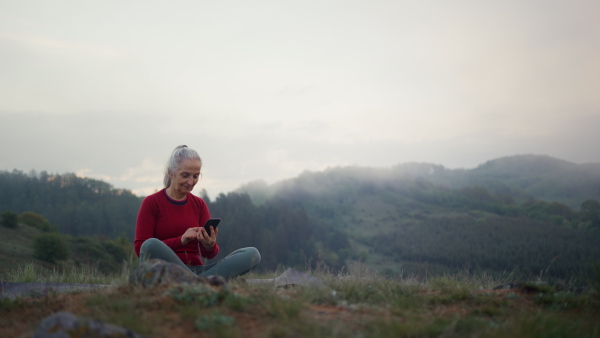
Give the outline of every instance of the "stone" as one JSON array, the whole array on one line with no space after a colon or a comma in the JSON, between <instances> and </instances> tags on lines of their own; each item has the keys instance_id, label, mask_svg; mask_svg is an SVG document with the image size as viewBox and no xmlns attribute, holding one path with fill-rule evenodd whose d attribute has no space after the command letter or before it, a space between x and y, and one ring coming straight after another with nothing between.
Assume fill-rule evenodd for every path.
<instances>
[{"instance_id":1,"label":"stone","mask_svg":"<svg viewBox=\"0 0 600 338\"><path fill-rule=\"evenodd\" d=\"M181 266L158 259L152 259L144 262L131 273L129 280L131 284L146 288L159 285L174 283L202 283L217 286L221 286L226 284L225 278L218 276L212 276L206 277L202 276L198 276L189 270L182 267Z\"/></svg>"},{"instance_id":2,"label":"stone","mask_svg":"<svg viewBox=\"0 0 600 338\"><path fill-rule=\"evenodd\" d=\"M113 338L128 337L132 338L143 337L136 333L127 329L115 325L109 324L96 320L78 317L69 312L64 311L55 313L43 319L40 325L33 336L35 338L58 338L81 337L109 337Z\"/></svg>"}]
</instances>

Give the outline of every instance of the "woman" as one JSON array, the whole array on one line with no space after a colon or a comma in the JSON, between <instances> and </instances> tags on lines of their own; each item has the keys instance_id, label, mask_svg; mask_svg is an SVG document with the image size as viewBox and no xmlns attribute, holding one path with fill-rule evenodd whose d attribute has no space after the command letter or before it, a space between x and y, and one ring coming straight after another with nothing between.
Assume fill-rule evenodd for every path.
<instances>
[{"instance_id":1,"label":"woman","mask_svg":"<svg viewBox=\"0 0 600 338\"><path fill-rule=\"evenodd\" d=\"M198 181L201 173L202 162L197 152L184 145L177 147L172 153L165 168L164 189L146 197L143 201L137 217L134 246L136 253L142 262L149 259L161 259L178 265L190 270L199 276L218 275L228 278L241 275L249 271L259 263L261 258L257 249L252 247L237 250L218 262L210 265L204 265L200 256L210 259L216 257L220 250L217 240L219 229L211 227L211 235L202 227L210 217L207 205L202 199L190 193Z\"/></svg>"}]
</instances>

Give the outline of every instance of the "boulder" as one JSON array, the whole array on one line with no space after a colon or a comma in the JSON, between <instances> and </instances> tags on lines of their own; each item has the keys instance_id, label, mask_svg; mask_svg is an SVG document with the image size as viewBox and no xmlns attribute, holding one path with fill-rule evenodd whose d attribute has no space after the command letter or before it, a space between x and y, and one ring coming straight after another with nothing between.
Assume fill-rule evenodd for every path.
<instances>
[{"instance_id":1,"label":"boulder","mask_svg":"<svg viewBox=\"0 0 600 338\"><path fill-rule=\"evenodd\" d=\"M144 262L131 273L129 280L131 284L145 288L159 285L175 283L201 283L216 286L226 285L225 278L218 276L210 276L206 277L202 276L198 276L189 270L182 267L181 266L158 259L152 259Z\"/></svg>"},{"instance_id":2,"label":"boulder","mask_svg":"<svg viewBox=\"0 0 600 338\"><path fill-rule=\"evenodd\" d=\"M43 320L33 336L35 338L58 338L81 337L112 337L116 338L121 337L132 337L130 338L143 337L136 333L127 329L115 325L109 324L96 320L78 317L69 312L57 312L48 317Z\"/></svg>"}]
</instances>

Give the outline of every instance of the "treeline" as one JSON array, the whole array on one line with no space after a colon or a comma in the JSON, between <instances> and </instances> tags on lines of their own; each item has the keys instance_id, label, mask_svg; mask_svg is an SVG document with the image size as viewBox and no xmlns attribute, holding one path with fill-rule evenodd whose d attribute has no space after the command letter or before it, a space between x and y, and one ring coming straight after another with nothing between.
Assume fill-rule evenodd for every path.
<instances>
[{"instance_id":1,"label":"treeline","mask_svg":"<svg viewBox=\"0 0 600 338\"><path fill-rule=\"evenodd\" d=\"M331 259L341 250L349 250L350 246L346 234L327 227L323 227L317 220L310 218L302 206L277 199L269 201L260 206L253 204L248 194L240 193L220 194L214 202L204 195L203 199L208 203L212 217L218 217L223 220L219 228L219 244L222 249L220 254L215 259L220 259L236 249L250 246L257 247L261 253L262 259L259 268L265 270L274 270L280 267L297 267L301 268L312 267L326 259L330 266L337 268L341 268L345 262L338 259Z\"/></svg>"},{"instance_id":2,"label":"treeline","mask_svg":"<svg viewBox=\"0 0 600 338\"><path fill-rule=\"evenodd\" d=\"M591 236L586 232L520 217L502 217L494 216L477 219L472 216L428 218L419 223L411 222L397 226L394 230L379 234L372 239L371 245L375 251L391 257L399 262L431 263L448 267L454 270L488 271L497 272L518 270L520 274L531 275L552 276L565 278L586 276L591 272L593 265L599 263L600 251L597 238ZM416 263L402 267L405 273L417 273L419 268Z\"/></svg>"},{"instance_id":3,"label":"treeline","mask_svg":"<svg viewBox=\"0 0 600 338\"><path fill-rule=\"evenodd\" d=\"M0 171L0 211L11 211L17 213L28 212L34 212L43 216L62 233L74 236L85 236L101 235L113 238L123 234L132 239L135 229L135 222L142 198L136 196L128 190L114 188L109 184L99 180L78 177L71 173L61 175L57 174L49 174L44 171L40 173L32 172L27 174L21 171L13 170L12 172Z\"/></svg>"},{"instance_id":4,"label":"treeline","mask_svg":"<svg viewBox=\"0 0 600 338\"><path fill-rule=\"evenodd\" d=\"M281 182L269 186L260 182L255 182L242 187L238 191L248 193L254 201L284 200L301 206L307 209L309 217L327 222L332 226L345 227L354 220L368 220L360 210L371 209L371 221L383 218L403 219L422 218L426 216L480 212L512 217L524 217L539 221L543 221L576 229L600 229L600 201L579 196L582 201L577 210L563 203L532 198L532 197L519 201L510 194L510 190L499 193L491 192L488 188L480 186L450 187L432 182L421 177L406 176L393 170L353 167L334 168L321 172L306 172L294 179ZM381 214L384 209L387 215Z\"/></svg>"}]
</instances>

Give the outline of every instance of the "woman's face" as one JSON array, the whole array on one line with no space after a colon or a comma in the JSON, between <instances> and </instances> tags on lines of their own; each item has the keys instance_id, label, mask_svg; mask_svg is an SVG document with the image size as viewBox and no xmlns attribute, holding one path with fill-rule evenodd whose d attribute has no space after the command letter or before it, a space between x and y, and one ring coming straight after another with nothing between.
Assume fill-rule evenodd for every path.
<instances>
[{"instance_id":1,"label":"woman's face","mask_svg":"<svg viewBox=\"0 0 600 338\"><path fill-rule=\"evenodd\" d=\"M171 186L172 190L182 194L186 194L192 191L199 179L200 175L201 168L201 164L199 160L189 159L185 159L181 162L180 166L174 174L170 174L171 180Z\"/></svg>"}]
</instances>

